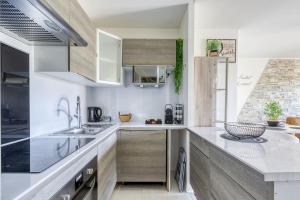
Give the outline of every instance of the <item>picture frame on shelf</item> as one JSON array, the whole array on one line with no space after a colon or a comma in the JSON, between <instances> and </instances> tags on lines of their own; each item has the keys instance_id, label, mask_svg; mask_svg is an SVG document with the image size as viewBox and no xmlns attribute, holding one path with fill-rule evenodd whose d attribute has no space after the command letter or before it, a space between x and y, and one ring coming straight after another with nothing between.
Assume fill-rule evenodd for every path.
<instances>
[{"instance_id":1,"label":"picture frame on shelf","mask_svg":"<svg viewBox=\"0 0 300 200\"><path fill-rule=\"evenodd\" d=\"M206 55L209 57L223 57L228 58L230 64L231 63L236 63L236 39L207 39L206 48Z\"/></svg>"}]
</instances>

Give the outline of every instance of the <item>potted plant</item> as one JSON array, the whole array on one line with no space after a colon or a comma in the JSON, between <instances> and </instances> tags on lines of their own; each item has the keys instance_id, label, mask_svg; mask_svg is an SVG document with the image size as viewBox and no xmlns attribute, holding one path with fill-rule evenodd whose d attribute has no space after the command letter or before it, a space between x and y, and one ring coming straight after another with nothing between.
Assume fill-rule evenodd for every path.
<instances>
[{"instance_id":1,"label":"potted plant","mask_svg":"<svg viewBox=\"0 0 300 200\"><path fill-rule=\"evenodd\" d=\"M222 42L219 40L216 39L212 40L208 40L207 43L207 56L211 57L215 57L219 55L219 52L223 51L222 50Z\"/></svg>"},{"instance_id":2,"label":"potted plant","mask_svg":"<svg viewBox=\"0 0 300 200\"><path fill-rule=\"evenodd\" d=\"M269 126L274 127L278 126L279 124L279 118L283 113L283 111L281 105L276 101L271 101L267 103L266 102L264 112L265 114L268 118L267 122Z\"/></svg>"}]
</instances>

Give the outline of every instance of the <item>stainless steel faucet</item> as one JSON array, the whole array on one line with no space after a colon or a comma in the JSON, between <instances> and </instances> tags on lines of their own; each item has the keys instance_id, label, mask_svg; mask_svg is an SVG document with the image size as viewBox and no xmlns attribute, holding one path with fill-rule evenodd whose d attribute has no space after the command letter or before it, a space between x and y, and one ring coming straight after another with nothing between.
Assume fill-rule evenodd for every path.
<instances>
[{"instance_id":1,"label":"stainless steel faucet","mask_svg":"<svg viewBox=\"0 0 300 200\"><path fill-rule=\"evenodd\" d=\"M68 127L70 130L71 126L71 123L73 119L71 115L70 114L70 104L68 99L64 97L63 97L59 99L57 106L57 113L58 117L60 113L61 112L65 113L68 119ZM60 108L60 105L63 101L66 102L67 106L67 111L63 109Z\"/></svg>"},{"instance_id":2,"label":"stainless steel faucet","mask_svg":"<svg viewBox=\"0 0 300 200\"><path fill-rule=\"evenodd\" d=\"M81 128L81 111L80 102L80 98L81 97L77 96L77 102L76 106L77 104L76 110L76 114L74 116L77 120L77 128Z\"/></svg>"}]
</instances>

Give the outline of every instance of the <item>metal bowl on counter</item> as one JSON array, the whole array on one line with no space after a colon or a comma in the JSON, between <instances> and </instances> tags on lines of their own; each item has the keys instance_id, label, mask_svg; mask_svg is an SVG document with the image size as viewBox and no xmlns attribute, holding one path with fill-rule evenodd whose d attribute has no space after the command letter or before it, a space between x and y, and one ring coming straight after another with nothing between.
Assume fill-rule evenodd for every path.
<instances>
[{"instance_id":1,"label":"metal bowl on counter","mask_svg":"<svg viewBox=\"0 0 300 200\"><path fill-rule=\"evenodd\" d=\"M244 122L228 122L230 123L225 123L225 129L227 132L229 134L234 137L238 139L242 139L257 138L263 135L266 130L266 128L264 125L252 123Z\"/></svg>"}]
</instances>

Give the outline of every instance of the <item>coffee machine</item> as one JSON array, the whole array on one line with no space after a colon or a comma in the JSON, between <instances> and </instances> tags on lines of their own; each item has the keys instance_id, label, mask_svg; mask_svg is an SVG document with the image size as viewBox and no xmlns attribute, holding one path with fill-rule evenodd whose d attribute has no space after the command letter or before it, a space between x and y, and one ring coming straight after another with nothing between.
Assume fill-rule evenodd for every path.
<instances>
[{"instance_id":1,"label":"coffee machine","mask_svg":"<svg viewBox=\"0 0 300 200\"><path fill-rule=\"evenodd\" d=\"M166 104L165 107L165 124L173 124L173 106L170 104Z\"/></svg>"}]
</instances>

